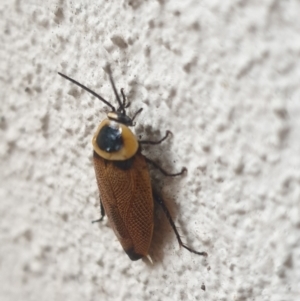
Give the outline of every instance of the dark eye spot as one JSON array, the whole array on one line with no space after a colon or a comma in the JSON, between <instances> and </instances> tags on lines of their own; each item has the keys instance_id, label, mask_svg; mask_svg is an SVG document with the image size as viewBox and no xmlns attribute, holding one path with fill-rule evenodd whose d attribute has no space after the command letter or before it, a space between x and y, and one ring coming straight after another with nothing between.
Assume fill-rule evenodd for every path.
<instances>
[{"instance_id":1,"label":"dark eye spot","mask_svg":"<svg viewBox=\"0 0 300 301\"><path fill-rule=\"evenodd\" d=\"M100 149L107 152L115 152L120 150L123 145L122 135L121 134L119 130L119 129L105 125L100 131L96 139L97 144Z\"/></svg>"}]
</instances>

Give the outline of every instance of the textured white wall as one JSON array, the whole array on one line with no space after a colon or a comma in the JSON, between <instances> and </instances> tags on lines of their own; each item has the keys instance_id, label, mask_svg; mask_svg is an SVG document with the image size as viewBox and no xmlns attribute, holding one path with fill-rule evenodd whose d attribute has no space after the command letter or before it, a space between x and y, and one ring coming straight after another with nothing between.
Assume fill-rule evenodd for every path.
<instances>
[{"instance_id":1,"label":"textured white wall","mask_svg":"<svg viewBox=\"0 0 300 301\"><path fill-rule=\"evenodd\" d=\"M0 134L0 244L0 300L165 300L300 300L300 30L300 1L248 1L244 0L124 1L20 1L2 0L0 6L1 49L0 54L1 81ZM175 134L169 141L146 152L149 157L158 159L166 169L174 171L186 165L189 174L180 179L169 179L154 175L159 180L163 195L168 201L185 241L197 249L208 251L207 261L180 248L161 211L156 212L156 232L151 252L154 262L153 267L142 261L130 262L106 221L100 225L91 225L90 221L99 217L99 202L92 162L91 138L98 124L105 116L106 109L100 102L57 75L57 71L64 72L92 88L108 99L113 100L113 94L103 67L106 62L111 62L117 87L123 87L132 102L132 111L143 106L144 111L137 120L136 133L146 138L161 137L168 128Z\"/></svg>"}]
</instances>

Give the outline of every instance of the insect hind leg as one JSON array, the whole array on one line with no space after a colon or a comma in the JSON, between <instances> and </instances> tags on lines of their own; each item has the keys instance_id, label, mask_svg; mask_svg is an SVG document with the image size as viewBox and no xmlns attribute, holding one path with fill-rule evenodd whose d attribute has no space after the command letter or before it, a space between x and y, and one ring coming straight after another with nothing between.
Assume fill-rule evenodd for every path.
<instances>
[{"instance_id":1,"label":"insect hind leg","mask_svg":"<svg viewBox=\"0 0 300 301\"><path fill-rule=\"evenodd\" d=\"M101 222L105 216L105 210L101 201L100 199L100 205L101 213L101 217L99 219L92 221L92 223Z\"/></svg>"},{"instance_id":2,"label":"insect hind leg","mask_svg":"<svg viewBox=\"0 0 300 301\"><path fill-rule=\"evenodd\" d=\"M180 246L186 249L190 252L195 253L195 254L207 257L208 256L206 252L200 252L193 249L189 247L183 243L177 229L169 211L164 201L157 193L153 191L153 197L155 201L159 204L164 212L176 236L178 242Z\"/></svg>"}]
</instances>

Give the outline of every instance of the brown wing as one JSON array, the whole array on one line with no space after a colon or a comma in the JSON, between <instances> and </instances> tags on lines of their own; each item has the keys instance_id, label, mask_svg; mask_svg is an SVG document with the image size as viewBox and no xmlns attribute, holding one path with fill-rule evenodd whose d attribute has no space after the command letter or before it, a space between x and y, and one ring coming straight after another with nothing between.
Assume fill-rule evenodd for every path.
<instances>
[{"instance_id":1,"label":"brown wing","mask_svg":"<svg viewBox=\"0 0 300 301\"><path fill-rule=\"evenodd\" d=\"M94 152L94 166L99 190L102 203L111 225L123 248L128 255L132 260L136 260L144 256L148 255L148 250L152 239L153 227L153 202L151 182L147 164L143 155L139 152L132 158L126 161L109 161L102 158Z\"/></svg>"}]
</instances>

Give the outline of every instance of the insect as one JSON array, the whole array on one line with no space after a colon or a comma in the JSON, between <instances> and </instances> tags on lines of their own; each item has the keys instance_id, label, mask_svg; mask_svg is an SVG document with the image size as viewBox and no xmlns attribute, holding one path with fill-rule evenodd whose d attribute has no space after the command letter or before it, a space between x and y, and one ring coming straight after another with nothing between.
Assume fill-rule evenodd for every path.
<instances>
[{"instance_id":1,"label":"insect","mask_svg":"<svg viewBox=\"0 0 300 301\"><path fill-rule=\"evenodd\" d=\"M156 163L142 154L141 149L141 145L153 145L158 144L165 140L172 132L167 131L165 136L161 139L157 141L139 141L129 128L134 125L134 121L136 117L143 109L139 109L131 118L126 114L126 110L130 104L127 101L123 89L120 90L122 97L122 101L119 95L112 77L110 66L106 68L118 105L117 109L112 104L90 89L71 78L61 73L59 75L87 91L107 105L111 110L100 124L92 140L93 148L93 159L95 171L100 197L101 218L95 222L102 221L106 214L111 225L124 250L131 260L137 260L143 257L148 257L148 253L152 239L154 222L154 200L160 205L168 220L177 238L179 245L193 253L204 256L208 256L206 252L199 252L194 250L183 243L176 228L170 213L164 201L152 187L148 166L149 163L165 175L174 177L183 174L186 170L184 167L181 172L172 174L168 173Z\"/></svg>"}]
</instances>

